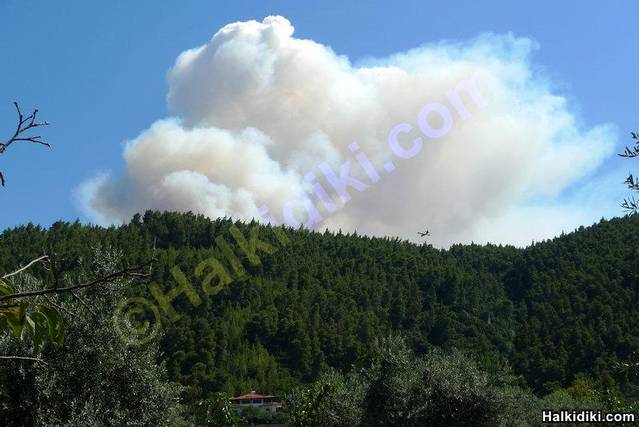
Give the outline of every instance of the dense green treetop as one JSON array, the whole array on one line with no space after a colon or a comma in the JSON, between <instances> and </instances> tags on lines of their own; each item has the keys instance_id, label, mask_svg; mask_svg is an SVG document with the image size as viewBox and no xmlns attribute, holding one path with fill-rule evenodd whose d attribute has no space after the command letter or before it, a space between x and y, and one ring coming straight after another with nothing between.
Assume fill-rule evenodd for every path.
<instances>
[{"instance_id":1,"label":"dense green treetop","mask_svg":"<svg viewBox=\"0 0 639 427\"><path fill-rule=\"evenodd\" d=\"M45 252L58 255L62 270L75 274L96 247L120 249L130 265L156 257L151 276L165 294L178 286L171 271L176 265L201 296L203 303L196 306L183 294L170 303L180 317L173 323L162 313L165 334L160 344L170 378L187 386L187 400L211 397L218 391L234 394L254 390L283 394L297 384L312 381L330 367L346 372L366 358L373 338L393 332L401 333L418 356L436 347L458 349L472 356L484 368L508 363L536 393L545 394L585 376L606 387L615 387L635 397L637 380L632 371L617 369L619 362L630 360L639 348L639 254L639 216L611 219L522 249L498 245L454 245L446 251L393 238L374 238L352 234L285 229L235 222L227 218L212 220L192 214L147 212L123 226L107 228L59 222L46 229L31 224L6 230L0 235L0 272L8 272ZM218 293L206 295L199 284L211 270L202 262L215 257L232 278ZM248 243L254 226L259 239L274 250L255 250L260 264L250 260L230 228L237 228ZM142 296L155 303L146 283L130 289L130 296ZM234 255L224 252L223 238ZM33 273L44 277L47 271L35 269Z\"/></svg>"}]
</instances>

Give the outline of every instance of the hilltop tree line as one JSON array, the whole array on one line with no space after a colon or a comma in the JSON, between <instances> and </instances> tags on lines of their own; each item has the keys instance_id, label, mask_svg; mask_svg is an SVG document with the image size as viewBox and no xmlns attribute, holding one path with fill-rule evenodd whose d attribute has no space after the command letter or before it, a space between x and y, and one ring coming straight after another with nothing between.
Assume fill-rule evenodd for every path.
<instances>
[{"instance_id":1,"label":"hilltop tree line","mask_svg":"<svg viewBox=\"0 0 639 427\"><path fill-rule=\"evenodd\" d=\"M367 357L374 338L400 332L416 355L424 355L434 348L456 349L472 356L483 369L508 364L524 384L541 396L569 386L581 378L589 378L600 388L619 390L628 396L636 396L638 383L633 369L622 369L632 361L639 346L638 273L639 219L634 216L607 221L521 249L509 246L454 245L448 251L400 240L337 233L284 229L288 244L282 245L272 227L220 219L214 221L192 214L147 212L123 226L107 228L60 222L47 229L29 224L4 231L0 237L0 271L11 271L14 267L45 252L65 255L58 260L61 270L79 273L95 247L116 248L124 253L126 264L138 264L155 258L150 277L167 293L177 285L171 271L176 265L197 288L202 278L194 273L201 262L214 256L231 272L235 272L230 255L214 240L222 235L246 272L212 295L201 293L202 303L195 307L184 294L171 302L180 319L172 323L162 310L164 334L159 347L170 379L185 385L186 401L197 401L220 391L233 394L254 390L282 394L299 384L312 382L330 367L346 373ZM257 225L259 238L277 249L272 253L257 251L261 263L251 264L228 231L234 225L249 239L251 229ZM128 294L155 301L144 283L128 288ZM35 269L33 274L44 279L48 271Z\"/></svg>"}]
</instances>

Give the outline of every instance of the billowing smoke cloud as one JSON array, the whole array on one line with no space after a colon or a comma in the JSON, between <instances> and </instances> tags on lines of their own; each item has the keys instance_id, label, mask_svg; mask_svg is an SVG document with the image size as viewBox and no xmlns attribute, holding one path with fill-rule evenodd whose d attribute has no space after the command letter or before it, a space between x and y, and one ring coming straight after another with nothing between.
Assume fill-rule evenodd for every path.
<instances>
[{"instance_id":1,"label":"billowing smoke cloud","mask_svg":"<svg viewBox=\"0 0 639 427\"><path fill-rule=\"evenodd\" d=\"M437 246L459 241L494 239L526 244L536 226L541 226L538 239L577 225L566 209L551 203L561 192L596 169L614 148L615 132L609 125L581 129L565 98L554 94L551 85L531 67L531 54L536 48L534 41L509 35L484 35L468 42L432 44L387 58L355 65L326 46L293 37L293 26L280 16L225 25L206 45L181 53L169 74L168 101L173 117L158 121L125 146L126 171L118 176L100 175L81 186L83 203L95 222L117 224L146 209L190 211L214 217L229 215L239 219L264 218L259 208L266 207L271 221L379 235L396 235L412 239L420 229L429 228Z\"/></svg>"}]
</instances>

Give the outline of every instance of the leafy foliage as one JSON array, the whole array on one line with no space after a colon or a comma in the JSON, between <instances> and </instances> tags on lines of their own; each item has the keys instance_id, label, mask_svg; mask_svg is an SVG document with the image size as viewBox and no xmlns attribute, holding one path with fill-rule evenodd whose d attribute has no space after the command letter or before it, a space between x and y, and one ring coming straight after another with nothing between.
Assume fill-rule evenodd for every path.
<instances>
[{"instance_id":1,"label":"leafy foliage","mask_svg":"<svg viewBox=\"0 0 639 427\"><path fill-rule=\"evenodd\" d=\"M406 337L406 345L420 357L437 348L448 350L455 348L472 356L481 371L510 364L520 387L530 386L537 395L548 395L569 388L580 378L591 378L597 390L614 390L631 399L639 395L639 379L632 372L615 369L639 349L639 217L616 218L521 249L508 246L455 245L446 251L395 239L286 229L289 245L281 245L271 226L259 226L258 237L278 249L271 254L257 250L261 263L251 264L228 231L234 223L229 219L212 220L191 214L146 212L122 227L104 228L59 222L48 229L27 225L4 231L0 236L0 271L7 271L42 252L66 254L61 269L77 274L89 274L81 260L89 257L96 243L120 249L130 265L153 257L157 259L151 274L166 295L177 286L170 271L177 265L203 299L196 308L184 294L170 301L179 317L174 323L164 316L165 333L160 346L170 379L185 386L184 400L188 405L224 392L232 396L251 390L279 395L317 379L330 368L347 373L361 364L373 350L373 339L395 331ZM212 257L219 259L234 280L216 294L207 296L202 290L202 277L195 274L198 264ZM246 272L240 278L215 238L225 239ZM145 285L129 289L127 296L141 296L155 302ZM255 224L236 223L244 237Z\"/></svg>"},{"instance_id":2,"label":"leafy foliage","mask_svg":"<svg viewBox=\"0 0 639 427\"><path fill-rule=\"evenodd\" d=\"M22 300L15 303L0 304L0 333L7 330L12 332L18 338L22 339L29 333L36 351L41 348L46 341L50 341L58 346L62 346L64 338L64 320L58 311L54 308L48 305L40 304L33 304L27 300ZM8 285L5 281L0 280L0 296L10 295L15 293L12 287Z\"/></svg>"},{"instance_id":3,"label":"leafy foliage","mask_svg":"<svg viewBox=\"0 0 639 427\"><path fill-rule=\"evenodd\" d=\"M351 426L445 426L454 425L483 426L538 425L542 409L579 408L585 407L594 408L602 407L600 402L586 399L580 400L567 393L540 399L517 385L517 379L501 367L490 372L481 370L472 359L455 350L447 352L434 350L422 356L415 356L400 337L392 336L376 341L370 359L356 372L346 375L335 372L324 374L309 388L297 390L288 397L291 425L332 427Z\"/></svg>"},{"instance_id":4,"label":"leafy foliage","mask_svg":"<svg viewBox=\"0 0 639 427\"><path fill-rule=\"evenodd\" d=\"M10 426L32 425L37 426L68 426L141 425L174 426L184 425L179 400L182 388L178 385L167 381L164 365L157 361L158 342L142 347L128 347L113 330L111 315L114 306L124 295L123 290L131 284L124 280L84 293L85 305L73 298L58 296L55 302L65 313L66 335L63 343L46 342L41 346L34 346L36 335L21 339L12 334L0 334L0 354L37 356L46 361L46 365L27 361L1 361L0 366L0 424ZM86 263L89 270L110 272L121 256L101 250L94 262ZM25 276L17 284L34 281ZM54 316L45 308L43 312L48 318Z\"/></svg>"},{"instance_id":5,"label":"leafy foliage","mask_svg":"<svg viewBox=\"0 0 639 427\"><path fill-rule=\"evenodd\" d=\"M238 425L237 417L233 413L230 406L229 396L224 393L217 393L207 399L196 402L190 409L189 413L193 422L199 426L229 427L233 427Z\"/></svg>"},{"instance_id":6,"label":"leafy foliage","mask_svg":"<svg viewBox=\"0 0 639 427\"><path fill-rule=\"evenodd\" d=\"M631 137L635 142L634 148L626 147L623 153L620 153L619 156L627 158L633 158L639 156L639 133L631 132ZM621 205L626 211L633 214L639 212L639 201L633 196L625 199ZM634 192L639 192L639 180L631 174L629 174L625 182L626 186Z\"/></svg>"}]
</instances>

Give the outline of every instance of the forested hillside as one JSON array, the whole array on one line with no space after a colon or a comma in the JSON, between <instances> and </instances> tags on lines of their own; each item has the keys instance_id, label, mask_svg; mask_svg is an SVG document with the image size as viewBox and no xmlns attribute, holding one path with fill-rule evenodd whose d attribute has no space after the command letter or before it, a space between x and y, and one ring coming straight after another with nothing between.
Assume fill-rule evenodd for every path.
<instances>
[{"instance_id":1,"label":"forested hillside","mask_svg":"<svg viewBox=\"0 0 639 427\"><path fill-rule=\"evenodd\" d=\"M609 220L523 249L491 245L455 245L446 251L393 239L287 229L275 234L273 227L235 223L248 241L252 227L257 227L258 237L271 246L256 246L260 263L250 262L229 229L234 223L227 219L212 220L190 214L148 212L122 227L103 228L58 222L47 230L31 224L4 231L0 237L0 271L10 271L45 252L56 255L63 271L75 272L96 247L120 249L130 265L156 257L152 270L153 279L166 293L177 286L170 270L177 265L202 296L204 302L196 307L182 294L171 305L181 317L173 323L163 314L162 358L167 362L169 377L188 386L187 399L197 400L215 391L238 393L250 390L279 393L289 391L294 385L316 379L329 366L346 372L366 356L375 337L399 331L417 354L423 354L433 347L458 348L487 368L509 364L539 395L572 385L576 378L589 377L602 387L617 388L635 398L637 381L629 370L618 369L619 363L631 360L639 347L639 216ZM196 275L197 265L213 256L222 262L234 278L216 294L207 297L201 292L202 266ZM145 283L131 289L130 294L154 301Z\"/></svg>"}]
</instances>

